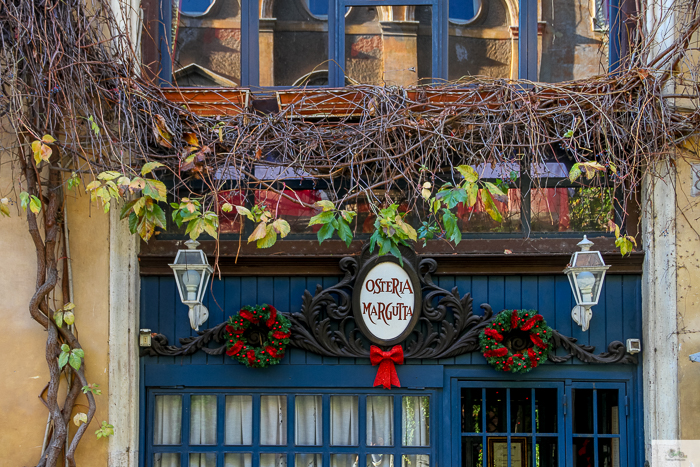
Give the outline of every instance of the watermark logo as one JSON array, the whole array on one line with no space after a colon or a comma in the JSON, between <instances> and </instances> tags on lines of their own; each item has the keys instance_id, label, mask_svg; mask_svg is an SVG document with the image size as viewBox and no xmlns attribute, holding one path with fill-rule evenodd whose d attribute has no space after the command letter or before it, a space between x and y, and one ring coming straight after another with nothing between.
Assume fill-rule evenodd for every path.
<instances>
[{"instance_id":1,"label":"watermark logo","mask_svg":"<svg viewBox=\"0 0 700 467\"><path fill-rule=\"evenodd\" d=\"M700 467L700 440L652 440L651 467Z\"/></svg>"}]
</instances>

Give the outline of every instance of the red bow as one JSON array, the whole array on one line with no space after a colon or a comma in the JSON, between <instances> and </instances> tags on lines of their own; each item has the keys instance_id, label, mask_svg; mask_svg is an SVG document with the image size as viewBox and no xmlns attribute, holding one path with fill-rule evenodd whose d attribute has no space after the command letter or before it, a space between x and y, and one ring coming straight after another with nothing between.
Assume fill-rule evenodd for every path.
<instances>
[{"instance_id":1,"label":"red bow","mask_svg":"<svg viewBox=\"0 0 700 467\"><path fill-rule=\"evenodd\" d=\"M387 352L382 351L379 347L373 345L370 349L370 358L372 365L379 365L376 378L375 377L374 386L382 385L387 389L391 389L391 386L401 387L399 379L395 368L395 364L404 364L404 358L402 346L397 345Z\"/></svg>"}]
</instances>

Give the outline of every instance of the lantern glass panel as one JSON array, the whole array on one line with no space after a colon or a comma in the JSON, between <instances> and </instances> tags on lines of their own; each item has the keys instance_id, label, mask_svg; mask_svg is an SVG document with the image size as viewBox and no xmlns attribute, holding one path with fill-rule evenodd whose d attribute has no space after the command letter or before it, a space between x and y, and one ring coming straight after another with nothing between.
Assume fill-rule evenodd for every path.
<instances>
[{"instance_id":1,"label":"lantern glass panel","mask_svg":"<svg viewBox=\"0 0 700 467\"><path fill-rule=\"evenodd\" d=\"M207 267L207 269L200 271L201 275L201 284L199 289L198 300L199 303L203 303L203 299L205 294L211 274L210 270Z\"/></svg>"},{"instance_id":2,"label":"lantern glass panel","mask_svg":"<svg viewBox=\"0 0 700 467\"><path fill-rule=\"evenodd\" d=\"M598 251L591 251L587 252L579 252L576 254L575 263L571 266L578 267L599 267L604 266L602 259Z\"/></svg>"},{"instance_id":3,"label":"lantern glass panel","mask_svg":"<svg viewBox=\"0 0 700 467\"><path fill-rule=\"evenodd\" d=\"M204 256L202 250L179 250L175 263L175 264L180 265L202 265L206 264Z\"/></svg>"}]
</instances>

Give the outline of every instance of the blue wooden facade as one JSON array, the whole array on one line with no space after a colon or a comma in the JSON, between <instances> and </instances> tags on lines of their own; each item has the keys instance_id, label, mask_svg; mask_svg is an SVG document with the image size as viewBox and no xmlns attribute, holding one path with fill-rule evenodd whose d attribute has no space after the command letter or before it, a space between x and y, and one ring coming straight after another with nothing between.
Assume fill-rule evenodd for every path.
<instances>
[{"instance_id":1,"label":"blue wooden facade","mask_svg":"<svg viewBox=\"0 0 700 467\"><path fill-rule=\"evenodd\" d=\"M295 395L319 394L328 415L329 397L334 394L360 394L361 414L365 398L372 395L393 395L399 411L401 396L415 394L430 397L431 436L429 446L420 452L430 456L430 465L477 465L465 463L465 446L473 442L486 451L485 420L482 428L460 429L460 417L464 417L465 394L473 394L469 407L484 406L480 413L486 418L486 400L493 394L532 394L531 402L544 393L557 400L548 410L556 415L556 433L534 430L535 404L531 403L532 414L530 431L494 430L508 440L526 439L529 445L556 439L559 447L553 453L554 465L606 465L603 460L614 443L620 466L643 465L642 365L586 364L575 359L559 364L547 363L524 375L495 372L478 352L440 360L410 360L396 368L403 387L389 391L372 387L376 370L367 359L323 357L291 347L280 365L265 369L246 368L224 355L212 356L201 352L185 357L143 357L141 363L142 465L150 467L155 452L181 453L181 466L189 465L188 453L193 451L184 434L180 444L165 447L153 446L153 402L156 395L179 394L184 396L183 411L187 413L189 397L193 394L217 395L219 410L223 410L224 398L231 394L250 394L253 398L253 408L258 407L261 394L283 394L289 397L290 418ZM535 276L437 276L436 285L449 290L456 286L461 294L472 293L476 314L479 303L487 303L495 310L523 308L538 310L550 326L564 335L577 338L579 343L594 346L596 353L604 352L610 342L642 337L641 276L608 274L588 332L583 332L570 318L571 309L575 302L564 274ZM214 281L205 303L210 312L208 327L221 323L245 305L272 303L282 312L300 312L304 290L313 291L318 283L326 287L337 283L338 277L227 277ZM186 307L180 302L174 279L169 277L142 277L140 327L165 335L172 345L180 338L196 335L189 325ZM216 445L195 448L196 452L211 453L218 466L223 466L225 452L252 452L252 467L258 467L257 453L279 452L280 448L261 447L255 434L251 446L233 448L222 444L223 434ZM315 448L295 446L292 439L293 425L290 421L290 433L284 453L290 457L286 465L293 466L296 453L318 453L326 466L333 451L327 443ZM621 420L614 432L603 428L602 413L596 406L612 394L616 399L615 406ZM585 396L593 406L589 429L579 428L574 412ZM382 449L397 456L415 451L395 443L393 447ZM587 461L575 457L584 444L589 444L594 455ZM536 460L533 448L525 465L551 465ZM378 448L359 446L360 460ZM507 414L509 428L512 415L509 402ZM572 399L572 394L578 394L579 403ZM485 455L478 460L487 465Z\"/></svg>"}]
</instances>

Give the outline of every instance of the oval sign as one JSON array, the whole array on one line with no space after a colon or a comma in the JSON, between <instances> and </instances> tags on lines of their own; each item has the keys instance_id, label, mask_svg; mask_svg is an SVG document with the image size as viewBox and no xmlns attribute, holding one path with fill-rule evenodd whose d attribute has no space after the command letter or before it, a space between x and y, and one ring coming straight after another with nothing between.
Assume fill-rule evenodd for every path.
<instances>
[{"instance_id":1,"label":"oval sign","mask_svg":"<svg viewBox=\"0 0 700 467\"><path fill-rule=\"evenodd\" d=\"M414 270L406 262L402 268L395 257L375 257L365 265L358 276L353 295L353 303L355 320L363 333L370 341L382 345L393 345L402 341L409 335L416 323L421 309L421 294L420 283Z\"/></svg>"}]
</instances>

